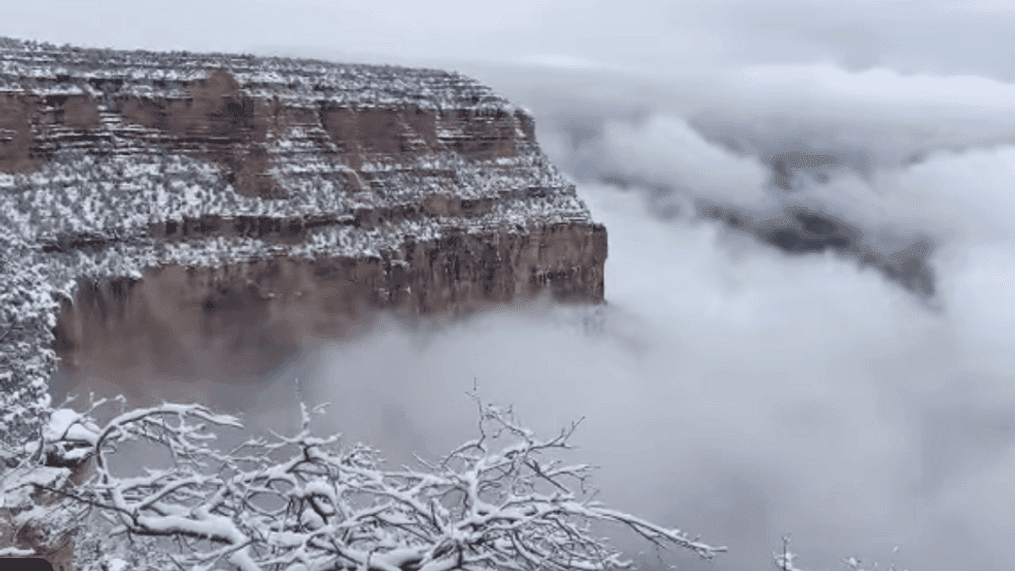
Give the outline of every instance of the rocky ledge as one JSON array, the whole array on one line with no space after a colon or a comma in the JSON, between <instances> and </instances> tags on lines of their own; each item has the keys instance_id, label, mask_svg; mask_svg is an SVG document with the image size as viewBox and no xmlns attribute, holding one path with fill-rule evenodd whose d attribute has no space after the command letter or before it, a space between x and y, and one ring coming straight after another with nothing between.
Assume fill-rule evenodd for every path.
<instances>
[{"instance_id":1,"label":"rocky ledge","mask_svg":"<svg viewBox=\"0 0 1015 571\"><path fill-rule=\"evenodd\" d=\"M177 343L186 338L256 348L268 340L285 350L278 333L339 334L348 320L376 308L418 315L441 315L547 294L564 301L601 302L607 234L537 146L532 116L470 78L443 71L235 55L96 50L0 39L0 322L0 442L15 445L36 434L49 411L48 383L61 359L68 367L87 359L129 360L143 350L162 354L167 367L185 365L186 353Z\"/></svg>"}]
</instances>

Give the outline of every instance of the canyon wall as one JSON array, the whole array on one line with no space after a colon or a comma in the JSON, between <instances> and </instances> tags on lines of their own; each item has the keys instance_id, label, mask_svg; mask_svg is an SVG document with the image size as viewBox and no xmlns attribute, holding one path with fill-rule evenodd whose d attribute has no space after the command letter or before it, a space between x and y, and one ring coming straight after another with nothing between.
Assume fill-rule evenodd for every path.
<instances>
[{"instance_id":1,"label":"canyon wall","mask_svg":"<svg viewBox=\"0 0 1015 571\"><path fill-rule=\"evenodd\" d=\"M0 393L2 441L16 444L36 433L49 408L47 382L60 363L71 368L91 359L125 364L142 352L164 360L166 367L187 368L181 338L230 343L239 351L253 350L269 360L286 355L302 335L338 335L361 315L377 309L419 316L455 314L546 294L564 301L599 303L603 298L606 232L537 147L532 116L472 79L445 71L220 54L130 52L63 47L0 38L0 265Z\"/></svg>"}]
</instances>

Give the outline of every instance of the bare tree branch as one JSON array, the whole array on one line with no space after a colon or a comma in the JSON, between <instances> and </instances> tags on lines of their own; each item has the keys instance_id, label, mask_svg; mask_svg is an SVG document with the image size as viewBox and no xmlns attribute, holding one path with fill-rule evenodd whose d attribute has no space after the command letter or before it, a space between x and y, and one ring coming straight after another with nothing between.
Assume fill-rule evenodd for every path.
<instances>
[{"instance_id":1,"label":"bare tree branch","mask_svg":"<svg viewBox=\"0 0 1015 571\"><path fill-rule=\"evenodd\" d=\"M211 569L225 565L245 571L284 569L297 564L306 568L378 571L514 570L601 571L630 567L620 553L590 535L590 521L623 525L657 546L686 549L708 560L726 549L705 544L677 529L667 528L619 511L604 508L584 497L590 465L564 465L552 456L572 448L568 442L581 420L543 441L514 420L511 409L486 405L473 393L479 413L479 438L461 445L436 464L420 463L421 469L383 470L378 452L364 445L343 447L337 434L323 439L310 434L310 411L304 406L299 434L249 440L227 452L210 447L217 430L242 427L237 418L215 413L199 405L164 405L121 412L103 425L94 419L95 403L83 413L58 412L58 438L49 444L55 452L79 450L83 442L95 463L94 474L72 492L52 486L41 488L59 495L63 501L90 506L99 517L90 517L85 533L111 536L118 529L132 537L169 538L167 557L180 568ZM168 468L149 467L140 475L117 475L109 461L118 451L142 441L165 448L173 460ZM284 452L289 456L280 462L270 459Z\"/></svg>"}]
</instances>

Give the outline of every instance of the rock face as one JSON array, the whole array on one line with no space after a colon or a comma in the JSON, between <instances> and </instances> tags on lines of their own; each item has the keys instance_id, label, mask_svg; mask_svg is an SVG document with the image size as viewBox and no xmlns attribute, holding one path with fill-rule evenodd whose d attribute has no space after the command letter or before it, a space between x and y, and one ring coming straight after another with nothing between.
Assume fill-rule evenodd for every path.
<instances>
[{"instance_id":1,"label":"rock face","mask_svg":"<svg viewBox=\"0 0 1015 571\"><path fill-rule=\"evenodd\" d=\"M601 302L607 233L537 147L532 116L471 79L442 71L218 54L127 52L74 48L0 39L0 224L4 228L0 285L4 313L0 328L1 436L33 433L47 410L46 387L60 357L70 366L87 359L128 359L139 351L163 352L169 364L185 353L173 340L191 337L212 343L226 334L234 347L257 347L267 337L282 353L295 334L339 334L348 321L373 308L421 315L456 313L548 293L561 300Z\"/></svg>"}]
</instances>

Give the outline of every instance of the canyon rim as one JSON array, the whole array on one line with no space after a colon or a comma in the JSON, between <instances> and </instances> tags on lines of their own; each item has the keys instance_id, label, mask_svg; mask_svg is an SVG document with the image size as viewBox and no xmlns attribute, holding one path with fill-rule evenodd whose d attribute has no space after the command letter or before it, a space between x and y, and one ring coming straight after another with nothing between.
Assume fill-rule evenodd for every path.
<instances>
[{"instance_id":1,"label":"canyon rim","mask_svg":"<svg viewBox=\"0 0 1015 571\"><path fill-rule=\"evenodd\" d=\"M546 294L565 302L602 303L607 234L536 144L532 115L473 80L452 72L239 55L85 49L0 38L0 191L2 328L0 332L0 441L15 445L4 453L11 459L21 453L20 445L37 437L52 408L49 383L56 370L98 362L115 371L147 353L163 368L186 375L190 349L198 345L221 347L236 358L221 365L236 374L259 374L290 353L304 336L336 336L369 311L388 310L411 316L455 315Z\"/></svg>"}]
</instances>

